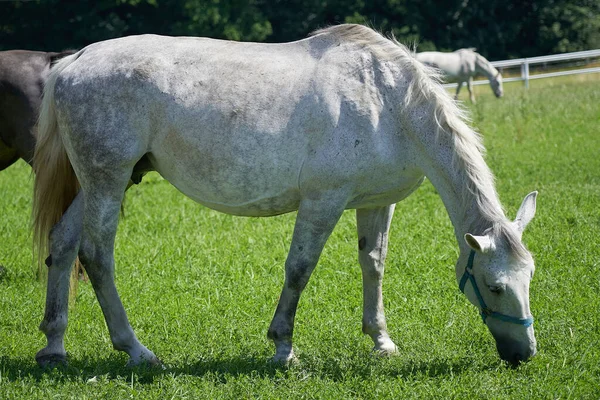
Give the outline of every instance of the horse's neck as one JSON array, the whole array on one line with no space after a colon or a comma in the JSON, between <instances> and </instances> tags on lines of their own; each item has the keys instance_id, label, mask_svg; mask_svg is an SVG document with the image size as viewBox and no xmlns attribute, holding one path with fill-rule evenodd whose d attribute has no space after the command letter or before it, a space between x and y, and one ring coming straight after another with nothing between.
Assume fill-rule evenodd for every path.
<instances>
[{"instance_id":1,"label":"horse's neck","mask_svg":"<svg viewBox=\"0 0 600 400\"><path fill-rule=\"evenodd\" d=\"M498 71L491 63L481 56L476 54L476 58L475 65L476 71L483 74L490 80L494 78L498 73Z\"/></svg>"},{"instance_id":2,"label":"horse's neck","mask_svg":"<svg viewBox=\"0 0 600 400\"><path fill-rule=\"evenodd\" d=\"M479 171L467 172L464 160L460 159L461 155L455 155L452 134L441 132L439 137L432 146L425 146L427 154L423 158L424 162L422 166L426 175L438 192L446 208L454 227L456 237L460 246L464 245L464 233L470 233L480 235L496 221L506 219L494 187L493 178L483 159L477 159L474 165L479 165ZM479 151L473 149L469 152L464 152L464 157L481 157ZM454 156L459 158L454 162Z\"/></svg>"}]
</instances>

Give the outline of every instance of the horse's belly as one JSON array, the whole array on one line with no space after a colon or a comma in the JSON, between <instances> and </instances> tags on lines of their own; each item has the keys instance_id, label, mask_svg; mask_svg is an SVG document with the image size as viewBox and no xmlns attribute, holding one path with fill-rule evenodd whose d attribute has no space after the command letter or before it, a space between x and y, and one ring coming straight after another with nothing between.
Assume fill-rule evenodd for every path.
<instances>
[{"instance_id":1,"label":"horse's belly","mask_svg":"<svg viewBox=\"0 0 600 400\"><path fill-rule=\"evenodd\" d=\"M406 198L418 188L422 183L424 179L421 173L398 180L396 185L389 187L389 186L376 189L375 188L368 192L355 195L348 204L347 208L351 209L366 208L381 207L396 203Z\"/></svg>"},{"instance_id":2,"label":"horse's belly","mask_svg":"<svg viewBox=\"0 0 600 400\"><path fill-rule=\"evenodd\" d=\"M201 204L215 210L232 215L245 216L262 217L278 215L294 211L298 209L300 199L298 191L294 189L289 189L279 193L273 193L259 198L247 199L243 202L216 203L205 199L201 193L184 193L189 197Z\"/></svg>"},{"instance_id":3,"label":"horse's belly","mask_svg":"<svg viewBox=\"0 0 600 400\"><path fill-rule=\"evenodd\" d=\"M277 215L297 210L300 200L300 195L297 183L298 172L293 170L293 164L253 165L243 165L232 159L221 158L221 162L212 162L199 156L192 159L186 159L183 154L179 159L155 157L152 153L149 157L154 168L166 179L184 194L197 202L215 210L233 215L248 216L268 216Z\"/></svg>"}]
</instances>

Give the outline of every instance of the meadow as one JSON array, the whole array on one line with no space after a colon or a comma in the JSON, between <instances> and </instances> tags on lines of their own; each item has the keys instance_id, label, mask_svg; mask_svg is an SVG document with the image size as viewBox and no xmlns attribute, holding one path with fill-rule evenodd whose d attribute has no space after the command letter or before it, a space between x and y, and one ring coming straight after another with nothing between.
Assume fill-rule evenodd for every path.
<instances>
[{"instance_id":1,"label":"meadow","mask_svg":"<svg viewBox=\"0 0 600 400\"><path fill-rule=\"evenodd\" d=\"M269 399L321 398L342 399L407 398L500 398L555 399L600 398L600 77L593 75L533 81L528 91L519 83L505 85L505 98L495 99L487 86L476 87L477 104L467 103L475 127L484 135L488 163L496 175L498 192L508 215L512 219L525 194L538 189L537 215L524 233L524 241L535 257L537 269L531 287L531 303L538 343L538 356L515 369L499 361L494 341L475 309L459 291L453 274L458 249L449 218L436 191L427 180L419 190L396 207L383 287L389 331L400 353L387 359L373 355L371 339L361 333L362 294L354 211L346 212L329 240L301 301L296 318L295 347L299 362L288 369L269 364L275 346L265 337L284 281L283 266L292 233L295 214L260 219L226 216L193 203L154 172L128 191L116 245L116 282L132 325L141 341L163 360L166 370L126 369L127 356L112 349L106 325L90 284L80 283L75 305L71 307L66 338L69 366L45 371L35 364L34 354L45 345L45 336L37 329L43 315L44 285L35 279L29 225L32 181L29 167L21 161L0 174L0 399L45 398L86 398L197 399L236 398Z\"/></svg>"}]
</instances>

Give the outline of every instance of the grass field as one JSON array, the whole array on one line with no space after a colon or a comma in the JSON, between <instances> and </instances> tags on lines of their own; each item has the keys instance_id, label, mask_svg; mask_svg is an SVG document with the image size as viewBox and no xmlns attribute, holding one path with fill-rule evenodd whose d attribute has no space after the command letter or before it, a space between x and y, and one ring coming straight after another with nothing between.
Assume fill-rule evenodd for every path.
<instances>
[{"instance_id":1,"label":"grass field","mask_svg":"<svg viewBox=\"0 0 600 400\"><path fill-rule=\"evenodd\" d=\"M153 399L180 398L332 398L534 398L600 398L600 125L600 82L598 75L534 81L526 92L520 84L505 85L506 97L497 101L488 87L477 87L478 103L470 106L474 125L484 134L488 163L497 176L497 189L511 219L527 192L539 190L537 215L523 237L536 259L537 270L530 290L539 353L532 361L513 370L499 360L493 339L473 308L457 288L453 268L458 253L452 227L439 197L429 182L398 206L391 233L384 289L389 331L399 348L399 355L382 359L371 354L372 341L361 333L361 280L357 257L354 212L346 212L329 241L301 301L296 319L295 344L300 363L288 369L278 369L267 363L275 348L265 337L283 281L283 266L295 218L294 214L262 219L231 217L194 204L154 173L128 191L116 247L116 281L136 335L166 363L165 372L126 368L127 355L113 351L100 308L89 283L80 284L76 305L71 310L66 342L70 366L44 372L35 364L34 353L45 345L45 337L37 328L43 316L44 287L35 279L28 226L32 182L29 169L22 161L0 174L0 344L0 398L130 398Z\"/></svg>"}]
</instances>

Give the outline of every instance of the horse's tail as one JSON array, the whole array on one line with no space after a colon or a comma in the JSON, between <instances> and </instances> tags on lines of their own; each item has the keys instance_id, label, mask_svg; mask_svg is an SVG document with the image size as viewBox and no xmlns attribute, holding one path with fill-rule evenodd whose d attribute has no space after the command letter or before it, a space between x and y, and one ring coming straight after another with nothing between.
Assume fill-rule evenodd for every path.
<instances>
[{"instance_id":1,"label":"horse's tail","mask_svg":"<svg viewBox=\"0 0 600 400\"><path fill-rule=\"evenodd\" d=\"M43 256L49 253L49 237L52 227L58 222L77 194L80 186L67 154L59 130L56 113L55 92L55 85L60 73L79 57L75 54L61 59L53 68L45 84L44 93L38 122L36 143L33 160L33 169L35 173L32 219L34 242L34 251L36 251L39 276L44 278L45 272L42 262ZM71 294L73 294L77 280L77 270L73 269L75 277L71 276Z\"/></svg>"}]
</instances>

